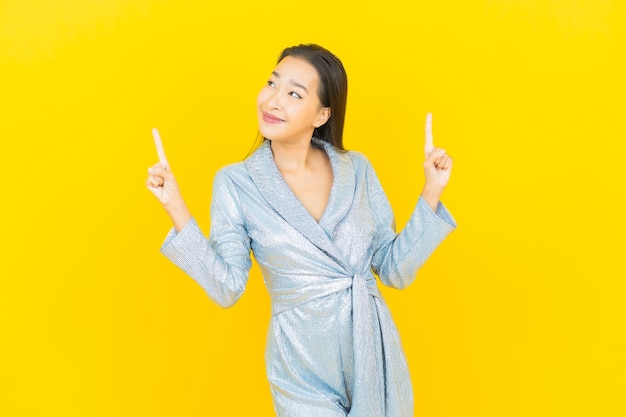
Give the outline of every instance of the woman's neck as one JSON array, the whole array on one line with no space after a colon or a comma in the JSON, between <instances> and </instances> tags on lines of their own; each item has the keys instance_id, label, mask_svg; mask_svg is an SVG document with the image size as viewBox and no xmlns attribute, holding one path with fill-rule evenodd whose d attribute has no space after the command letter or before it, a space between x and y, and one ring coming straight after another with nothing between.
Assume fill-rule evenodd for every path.
<instances>
[{"instance_id":1,"label":"woman's neck","mask_svg":"<svg viewBox=\"0 0 626 417\"><path fill-rule=\"evenodd\" d=\"M311 145L311 142L287 143L272 141L271 144L271 148L276 166L278 167L280 171L291 171L291 172L309 168L312 164L316 156L318 150Z\"/></svg>"}]
</instances>

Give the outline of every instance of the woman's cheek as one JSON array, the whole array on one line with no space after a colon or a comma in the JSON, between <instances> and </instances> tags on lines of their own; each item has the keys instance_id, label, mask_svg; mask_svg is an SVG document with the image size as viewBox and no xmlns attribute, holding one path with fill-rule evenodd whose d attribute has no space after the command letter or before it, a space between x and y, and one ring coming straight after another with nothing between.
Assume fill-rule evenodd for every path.
<instances>
[{"instance_id":1,"label":"woman's cheek","mask_svg":"<svg viewBox=\"0 0 626 417\"><path fill-rule=\"evenodd\" d=\"M257 97L257 108L261 108L264 102L266 102L271 93L268 86L267 86L263 88L262 88L259 93Z\"/></svg>"}]
</instances>

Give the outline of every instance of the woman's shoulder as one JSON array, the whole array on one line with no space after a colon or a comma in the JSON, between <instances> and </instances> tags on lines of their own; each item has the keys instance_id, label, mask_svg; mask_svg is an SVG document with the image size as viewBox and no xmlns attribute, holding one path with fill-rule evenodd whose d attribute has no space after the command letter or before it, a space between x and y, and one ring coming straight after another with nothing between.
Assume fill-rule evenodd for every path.
<instances>
[{"instance_id":1,"label":"woman's shoulder","mask_svg":"<svg viewBox=\"0 0 626 417\"><path fill-rule=\"evenodd\" d=\"M244 162L236 162L224 166L219 169L218 170L215 175L215 180L229 180L237 184L241 184L243 180L244 181L249 178L248 170L246 170Z\"/></svg>"},{"instance_id":2,"label":"woman's shoulder","mask_svg":"<svg viewBox=\"0 0 626 417\"><path fill-rule=\"evenodd\" d=\"M217 173L223 175L236 175L240 173L246 171L245 166L243 161L238 161L240 162L236 162L225 165L218 169Z\"/></svg>"},{"instance_id":3,"label":"woman's shoulder","mask_svg":"<svg viewBox=\"0 0 626 417\"><path fill-rule=\"evenodd\" d=\"M366 155L359 151L351 150L346 151L342 154L350 160L355 170L359 171L360 170L366 170L372 165Z\"/></svg>"},{"instance_id":4,"label":"woman's shoulder","mask_svg":"<svg viewBox=\"0 0 626 417\"><path fill-rule=\"evenodd\" d=\"M359 151L355 150L348 150L343 153L346 155L354 161L358 163L369 163L368 159L365 154Z\"/></svg>"}]
</instances>

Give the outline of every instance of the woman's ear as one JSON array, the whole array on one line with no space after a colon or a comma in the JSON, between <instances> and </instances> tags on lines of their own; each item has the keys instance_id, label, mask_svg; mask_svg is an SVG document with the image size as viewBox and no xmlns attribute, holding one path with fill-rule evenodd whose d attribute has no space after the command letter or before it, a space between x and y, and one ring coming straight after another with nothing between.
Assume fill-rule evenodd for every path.
<instances>
[{"instance_id":1,"label":"woman's ear","mask_svg":"<svg viewBox=\"0 0 626 417\"><path fill-rule=\"evenodd\" d=\"M331 108L329 107L324 107L319 110L318 116L314 124L315 129L320 127L326 123L330 117L331 113Z\"/></svg>"}]
</instances>

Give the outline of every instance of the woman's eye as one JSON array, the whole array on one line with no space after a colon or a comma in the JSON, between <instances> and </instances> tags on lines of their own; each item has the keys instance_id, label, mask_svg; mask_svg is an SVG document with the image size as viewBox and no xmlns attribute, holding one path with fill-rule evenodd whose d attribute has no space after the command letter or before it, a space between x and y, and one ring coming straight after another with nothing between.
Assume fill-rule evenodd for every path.
<instances>
[{"instance_id":1,"label":"woman's eye","mask_svg":"<svg viewBox=\"0 0 626 417\"><path fill-rule=\"evenodd\" d=\"M273 81L269 80L267 83L267 85L273 88L275 87L275 83Z\"/></svg>"},{"instance_id":2,"label":"woman's eye","mask_svg":"<svg viewBox=\"0 0 626 417\"><path fill-rule=\"evenodd\" d=\"M301 97L300 95L295 92L290 92L289 94L293 97L300 99Z\"/></svg>"}]
</instances>

